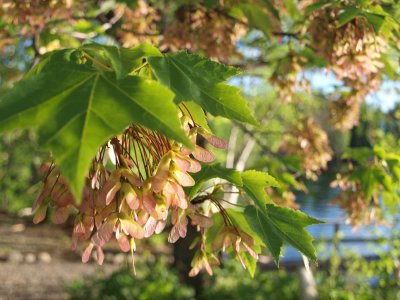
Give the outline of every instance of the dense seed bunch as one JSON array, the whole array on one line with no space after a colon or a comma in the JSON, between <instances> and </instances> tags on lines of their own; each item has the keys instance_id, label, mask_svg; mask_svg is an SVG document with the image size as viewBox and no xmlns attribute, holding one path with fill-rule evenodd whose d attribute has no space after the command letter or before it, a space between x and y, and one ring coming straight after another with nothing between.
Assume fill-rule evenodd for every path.
<instances>
[{"instance_id":1,"label":"dense seed bunch","mask_svg":"<svg viewBox=\"0 0 400 300\"><path fill-rule=\"evenodd\" d=\"M313 47L319 55L325 57L329 64L329 68L333 71L340 80L345 80L348 86L356 85L361 83L368 84L370 77L378 73L383 64L380 60L382 54L386 49L386 42L380 37L376 35L371 25L363 18L357 18L340 27L338 25L339 16L338 18L339 9L332 7L316 11L311 17L311 20L308 26L308 31L312 34ZM359 89L359 85L354 87Z\"/></svg>"},{"instance_id":2,"label":"dense seed bunch","mask_svg":"<svg viewBox=\"0 0 400 300\"><path fill-rule=\"evenodd\" d=\"M386 49L386 43L382 38L376 35L372 27L368 24L366 20L362 18L356 18L351 22L348 23L336 31L335 42L332 49L331 60L331 68L339 79L347 79L346 85L359 89L361 84L370 84L370 79L374 77L379 71L383 67L383 63L380 61L381 55Z\"/></svg>"},{"instance_id":3,"label":"dense seed bunch","mask_svg":"<svg viewBox=\"0 0 400 300\"><path fill-rule=\"evenodd\" d=\"M342 177L338 175L336 180L331 183L331 187L339 187L341 190L340 194L336 198L332 200L332 204L339 204L342 209L347 213L346 223L351 223L355 227L362 225L370 225L372 222L379 223L383 222L382 217L382 209L379 202L379 198L377 194L374 194L369 200L365 195L360 184L350 180L348 176Z\"/></svg>"},{"instance_id":4,"label":"dense seed bunch","mask_svg":"<svg viewBox=\"0 0 400 300\"><path fill-rule=\"evenodd\" d=\"M332 158L332 151L329 145L328 137L325 131L311 118L307 118L298 126L290 130L288 135L285 138L281 147L281 150L289 154L297 155L303 158L303 163L302 165L308 178L315 180L317 179L317 174L322 170L327 168L327 164Z\"/></svg>"},{"instance_id":5,"label":"dense seed bunch","mask_svg":"<svg viewBox=\"0 0 400 300\"><path fill-rule=\"evenodd\" d=\"M338 26L339 14L339 8L328 7L317 11L312 14L311 20L306 30L312 34L312 47L316 50L318 54L326 59L328 63L328 67L345 86L350 88L351 92L347 94L347 98L344 96L336 103L331 104L330 109L333 123L336 128L343 130L350 129L358 123L360 106L368 94L379 89L381 80L378 75L383 65L381 60L381 56L386 50L387 46L385 41L375 33L371 25L363 18L358 17L341 27Z\"/></svg>"},{"instance_id":6,"label":"dense seed bunch","mask_svg":"<svg viewBox=\"0 0 400 300\"><path fill-rule=\"evenodd\" d=\"M341 130L349 130L359 123L360 113L362 101L359 100L364 98L356 91L351 91L350 94L346 95L338 100L333 101L329 103L329 108L330 120L334 127Z\"/></svg>"},{"instance_id":7,"label":"dense seed bunch","mask_svg":"<svg viewBox=\"0 0 400 300\"><path fill-rule=\"evenodd\" d=\"M122 23L120 28L117 33L119 39L124 47L132 47L144 43L158 44L160 40L160 37L157 32L157 22L161 19L156 9L150 6L144 0L139 0L135 8L131 9L126 5L118 5L114 11L115 15L122 15Z\"/></svg>"},{"instance_id":8,"label":"dense seed bunch","mask_svg":"<svg viewBox=\"0 0 400 300\"><path fill-rule=\"evenodd\" d=\"M205 230L212 226L211 209L205 209L205 202L215 206L224 217L225 225L217 236L218 237L212 250L219 251L232 246L240 258L239 251L249 251L254 257L258 256L251 248L254 242L250 236L234 227L215 194L222 189L218 185L212 193L202 195L190 202L183 188L196 184L190 174L201 170L201 163L211 163L215 155L195 143L199 134L210 144L218 148L225 148L225 142L198 126L192 118L189 111L182 104L180 117L183 128L193 144L193 149L188 149L157 132L138 125L131 125L119 136L114 137L98 151L87 177L81 204L76 204L64 178L54 163L43 164L43 169L46 173L43 190L32 207L36 212L33 222L37 223L43 220L49 207L56 209L52 215L53 222L59 224L65 222L72 212L76 213L72 238L72 248L76 249L77 245L82 242L86 244L82 257L82 262L87 262L93 249L96 249L98 263L102 264L104 258L103 246L115 238L123 252L136 250L135 240L146 238L163 231L168 222L170 227L168 241L172 243L186 236L189 221L196 226L202 237L200 241L199 250L193 261L193 269L190 275L196 275L203 267L211 273L210 264L215 264L214 254L205 251L204 238Z\"/></svg>"},{"instance_id":9,"label":"dense seed bunch","mask_svg":"<svg viewBox=\"0 0 400 300\"><path fill-rule=\"evenodd\" d=\"M23 36L32 36L36 33L39 33L46 25L48 21L56 19L62 19L66 20L71 17L72 7L74 4L74 0L33 0L29 1L25 0L15 0L13 1L5 0L0 2L0 16L2 21L15 25L21 26L20 29L19 34ZM6 35L6 31L2 33Z\"/></svg>"},{"instance_id":10,"label":"dense seed bunch","mask_svg":"<svg viewBox=\"0 0 400 300\"><path fill-rule=\"evenodd\" d=\"M306 91L310 92L310 85L306 78L299 75L303 70L302 65L306 62L306 58L293 53L278 62L278 64L273 73L270 79L270 81L276 89L277 97L281 102L285 103L296 102L299 100L295 95L300 91Z\"/></svg>"},{"instance_id":11,"label":"dense seed bunch","mask_svg":"<svg viewBox=\"0 0 400 300\"><path fill-rule=\"evenodd\" d=\"M167 47L174 51L178 49L186 48L194 52L199 51L203 51L209 58L225 61L229 57L236 54L236 43L245 33L245 29L243 25L236 21L227 17L221 12L225 8L217 6L212 9L207 10L203 5L187 5L179 8L173 21L169 24L165 30L164 35L163 47Z\"/></svg>"}]
</instances>

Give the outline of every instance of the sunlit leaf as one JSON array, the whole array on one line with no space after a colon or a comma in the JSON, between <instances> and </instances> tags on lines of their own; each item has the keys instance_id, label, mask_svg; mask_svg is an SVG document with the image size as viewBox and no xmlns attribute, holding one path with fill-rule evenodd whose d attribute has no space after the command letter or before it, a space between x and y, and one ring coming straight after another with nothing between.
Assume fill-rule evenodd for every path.
<instances>
[{"instance_id":1,"label":"sunlit leaf","mask_svg":"<svg viewBox=\"0 0 400 300\"><path fill-rule=\"evenodd\" d=\"M315 248L312 244L313 238L304 228L310 225L324 223L307 215L299 211L298 211L269 204L263 209L259 209L253 206L246 207L245 212L246 217L250 225L255 232L258 233L271 252L277 264L279 264L279 259L283 242L286 242L298 250L313 261L317 260Z\"/></svg>"},{"instance_id":2,"label":"sunlit leaf","mask_svg":"<svg viewBox=\"0 0 400 300\"><path fill-rule=\"evenodd\" d=\"M258 124L252 115L245 99L239 93L239 89L228 85L223 82L229 78L238 74L238 70L209 60L205 58L195 55L190 55L184 51L172 54L167 54L162 57L150 57L149 60L150 65L159 81L169 87L177 96L176 102L189 101L193 101L197 103L211 114L254 124Z\"/></svg>"},{"instance_id":3,"label":"sunlit leaf","mask_svg":"<svg viewBox=\"0 0 400 300\"><path fill-rule=\"evenodd\" d=\"M122 79L126 77L135 68L140 67L143 63L143 59L150 56L162 56L161 52L155 47L149 44L141 44L131 49L120 47L92 44L92 45L83 46L83 50L87 49L89 50L93 49L97 51L103 51L109 60L116 74L117 79Z\"/></svg>"},{"instance_id":4,"label":"sunlit leaf","mask_svg":"<svg viewBox=\"0 0 400 300\"><path fill-rule=\"evenodd\" d=\"M267 173L253 170L249 170L242 173L241 175L243 182L243 188L246 192L254 201L256 205L260 208L264 207L266 203L272 203L265 191L266 187L274 186L275 187L280 187L280 185L275 178Z\"/></svg>"},{"instance_id":5,"label":"sunlit leaf","mask_svg":"<svg viewBox=\"0 0 400 300\"><path fill-rule=\"evenodd\" d=\"M191 146L180 126L177 109L173 102L173 93L155 81L135 76L130 76L120 81L116 81L113 76L96 71L85 64L79 65L64 55L57 60L42 67L48 71L39 73L19 82L9 93L0 98L0 132L23 127L39 127L39 144L51 151L64 176L68 181L76 200L80 201L84 179L92 158L96 155L98 148L114 135L120 133L128 124L137 123L159 131L169 137ZM52 67L57 62L57 71Z\"/></svg>"}]
</instances>

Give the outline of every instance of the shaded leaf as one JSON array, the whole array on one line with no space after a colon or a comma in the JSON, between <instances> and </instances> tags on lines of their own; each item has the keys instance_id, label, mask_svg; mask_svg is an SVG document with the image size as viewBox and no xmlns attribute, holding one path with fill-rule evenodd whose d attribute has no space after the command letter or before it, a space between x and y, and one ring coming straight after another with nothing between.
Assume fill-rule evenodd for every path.
<instances>
[{"instance_id":1,"label":"shaded leaf","mask_svg":"<svg viewBox=\"0 0 400 300\"><path fill-rule=\"evenodd\" d=\"M275 7L271 1L269 0L262 0L262 2L273 15L273 16L279 20L280 19L279 12Z\"/></svg>"},{"instance_id":2,"label":"shaded leaf","mask_svg":"<svg viewBox=\"0 0 400 300\"><path fill-rule=\"evenodd\" d=\"M317 2L316 2L310 5L305 8L305 14L308 15L320 9L325 8L334 4L334 2L332 1L322 0Z\"/></svg>"},{"instance_id":3,"label":"shaded leaf","mask_svg":"<svg viewBox=\"0 0 400 300\"><path fill-rule=\"evenodd\" d=\"M260 8L254 5L250 4L242 4L241 3L240 8L247 19L250 26L261 30L265 35L266 36L270 36L270 31L271 25L269 20L269 16Z\"/></svg>"},{"instance_id":4,"label":"shaded leaf","mask_svg":"<svg viewBox=\"0 0 400 300\"><path fill-rule=\"evenodd\" d=\"M366 12L363 14L374 29L374 31L378 34L380 33L381 29L385 22L385 16L379 14Z\"/></svg>"},{"instance_id":5,"label":"shaded leaf","mask_svg":"<svg viewBox=\"0 0 400 300\"><path fill-rule=\"evenodd\" d=\"M265 210L263 211L253 206L247 206L245 210L245 215L249 225L259 236L268 249L271 253L277 265L279 265L279 260L281 255L281 251L283 243L281 238L276 233L273 229L273 225L270 222Z\"/></svg>"},{"instance_id":6,"label":"shaded leaf","mask_svg":"<svg viewBox=\"0 0 400 300\"><path fill-rule=\"evenodd\" d=\"M185 105L188 109L193 118L196 123L197 124L203 128L211 132L211 129L209 127L205 112L204 111L201 107L193 101L185 101L184 103Z\"/></svg>"},{"instance_id":7,"label":"shaded leaf","mask_svg":"<svg viewBox=\"0 0 400 300\"><path fill-rule=\"evenodd\" d=\"M360 16L364 13L362 11L357 8L349 6L347 7L345 7L339 14L339 22L338 26L340 27L346 24L351 21L358 16Z\"/></svg>"}]
</instances>

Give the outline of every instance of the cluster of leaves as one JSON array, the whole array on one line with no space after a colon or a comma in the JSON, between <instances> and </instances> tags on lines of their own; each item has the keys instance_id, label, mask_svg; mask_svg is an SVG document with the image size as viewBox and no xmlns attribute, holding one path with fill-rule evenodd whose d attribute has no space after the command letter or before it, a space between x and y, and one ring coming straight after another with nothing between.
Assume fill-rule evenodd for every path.
<instances>
[{"instance_id":1,"label":"cluster of leaves","mask_svg":"<svg viewBox=\"0 0 400 300\"><path fill-rule=\"evenodd\" d=\"M154 47L146 44L130 49L88 44L79 48L59 50L48 54L11 91L0 98L0 117L1 131L30 127L37 128L40 145L51 152L54 162L42 165L42 170L46 173L43 190L34 205L36 222L42 221L49 206L55 208L52 218L55 223L64 223L72 211L77 212L73 234L73 248L80 242L87 242L82 258L85 263L89 260L91 251L96 248L98 263L102 263L104 257L102 247L115 236L122 251L135 251L135 241L161 232L170 221L172 228L168 236L171 243L185 237L189 218L199 231L198 250L193 259L191 275L195 277L203 267L212 275L211 266L218 264L216 253L230 248L252 275L262 247L268 248L278 264L283 242L289 243L315 262L316 258L311 235L303 228L320 222L300 212L277 206L267 197L265 187L280 185L275 179L266 173L254 171L240 172L212 164L213 154L199 145L198 134L216 148L224 148L226 144L208 130L203 109L213 114L248 123L256 123L238 89L223 83L226 79L238 73L236 69L222 65L201 57L183 52L163 55ZM230 203L223 198L233 184L240 190L240 203ZM219 177L219 182L203 187L206 181ZM228 205L240 206L236 211Z\"/></svg>"}]
</instances>

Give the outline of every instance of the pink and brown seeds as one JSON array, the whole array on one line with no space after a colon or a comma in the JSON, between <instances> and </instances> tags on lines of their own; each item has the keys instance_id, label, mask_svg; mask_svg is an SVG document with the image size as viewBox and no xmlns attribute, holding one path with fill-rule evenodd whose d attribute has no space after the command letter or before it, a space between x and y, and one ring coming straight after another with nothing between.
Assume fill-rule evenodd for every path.
<instances>
[{"instance_id":1,"label":"pink and brown seeds","mask_svg":"<svg viewBox=\"0 0 400 300\"><path fill-rule=\"evenodd\" d=\"M76 249L79 242L86 244L81 260L86 263L90 258L92 250L95 249L98 263L102 264L104 259L103 246L115 238L122 252L136 251L135 239L147 238L163 231L169 221L172 227L167 240L172 243L185 237L189 220L196 226L202 236L205 229L214 225L209 212L205 213L198 204L191 204L183 188L192 186L196 183L190 174L201 171L201 163L211 163L214 159L214 154L197 144L197 136L201 135L211 145L218 148L226 148L225 142L197 125L191 116L184 114L182 109L180 115L182 126L193 145L193 149L188 149L157 132L138 125L130 125L122 135L112 138L107 144L100 148L97 155L93 160L87 177L80 205L75 201L62 174L53 162L43 164L42 171L46 172L43 189L32 207L35 212L34 222L38 223L43 220L49 207L53 207L52 221L57 224L64 223L72 212L75 218L72 236L72 249ZM231 245L238 254L241 247L247 251L253 242L243 232L234 237L234 232L228 233L227 229L221 230L222 248ZM210 273L209 265L196 255L194 259L191 275L196 275L203 266ZM215 257L209 254L204 257ZM205 248L200 244L200 249Z\"/></svg>"}]
</instances>

